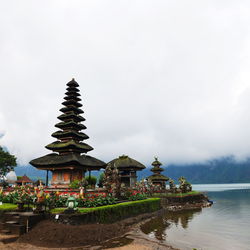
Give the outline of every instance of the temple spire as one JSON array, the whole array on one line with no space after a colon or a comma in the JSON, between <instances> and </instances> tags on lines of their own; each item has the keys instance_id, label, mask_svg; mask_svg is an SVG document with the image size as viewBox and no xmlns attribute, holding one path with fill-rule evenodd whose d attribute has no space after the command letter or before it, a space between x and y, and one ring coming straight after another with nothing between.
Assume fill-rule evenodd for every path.
<instances>
[{"instance_id":1,"label":"temple spire","mask_svg":"<svg viewBox=\"0 0 250 250\"><path fill-rule=\"evenodd\" d=\"M78 87L79 87L78 83L74 79L67 83L67 91L64 98L65 100L62 104L64 107L59 110L64 113L57 118L62 121L58 123L54 126L60 129L51 135L58 140L46 146L47 149L51 150L60 154L65 154L73 152L80 154L89 152L94 149L87 144L81 141L87 140L89 138L86 134L81 132L81 130L85 130L86 126L81 123L86 119L79 114L84 113L82 109L81 110L82 104L79 102L81 101Z\"/></svg>"},{"instance_id":2,"label":"temple spire","mask_svg":"<svg viewBox=\"0 0 250 250\"><path fill-rule=\"evenodd\" d=\"M86 126L82 123L86 119L80 114L84 113L82 109L79 86L74 77L67 85L64 100L62 103L63 107L59 110L63 113L58 116L59 122L54 126L60 129L51 135L58 140L46 146L46 148L54 152L38 158L36 158L29 163L39 169L48 170L52 171L52 177L51 184L62 187L67 187L73 180L82 180L86 171L99 170L106 167L106 163L86 154L94 148L84 142L90 137L81 131L86 130Z\"/></svg>"}]
</instances>

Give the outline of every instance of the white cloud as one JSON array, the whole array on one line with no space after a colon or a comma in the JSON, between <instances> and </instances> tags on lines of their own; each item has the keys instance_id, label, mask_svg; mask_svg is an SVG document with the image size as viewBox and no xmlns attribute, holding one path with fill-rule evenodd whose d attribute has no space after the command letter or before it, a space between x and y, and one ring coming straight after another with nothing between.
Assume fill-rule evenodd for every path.
<instances>
[{"instance_id":1,"label":"white cloud","mask_svg":"<svg viewBox=\"0 0 250 250\"><path fill-rule=\"evenodd\" d=\"M107 161L121 154L128 154L146 164L151 162L155 154L165 163L204 161L211 158L234 154L239 158L250 156L250 83L250 45L250 19L249 15L250 3L246 1L157 1L150 0L132 1L61 1L30 1L9 1L2 4L0 12L0 54L1 62L0 73L1 77L0 86L0 132L6 132L0 143L8 147L10 151L18 156L19 161L23 164L48 152L44 147L54 139L49 135L55 131L54 125L57 121L67 82L74 76L80 85L86 119L87 133L90 137L88 143L96 149L90 154Z\"/></svg>"}]
</instances>

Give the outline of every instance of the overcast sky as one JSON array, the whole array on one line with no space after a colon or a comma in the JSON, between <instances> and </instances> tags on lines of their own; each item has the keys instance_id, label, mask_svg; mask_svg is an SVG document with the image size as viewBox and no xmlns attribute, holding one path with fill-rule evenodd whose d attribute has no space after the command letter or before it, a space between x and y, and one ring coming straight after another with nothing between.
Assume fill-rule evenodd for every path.
<instances>
[{"instance_id":1,"label":"overcast sky","mask_svg":"<svg viewBox=\"0 0 250 250\"><path fill-rule=\"evenodd\" d=\"M54 126L57 121L66 88L66 84L73 76L80 85L87 134L91 137L86 142L96 149L88 154L108 162L123 153L149 165L156 154L166 167L169 163L184 163L199 162L223 156L234 155L240 160L250 156L250 1L211 0L207 1L167 0L133 0L121 1L97 0L81 1L73 0L13 1L1 1L0 16L0 134L5 134L0 140L0 145L7 147L9 151L17 156L20 164L25 164L31 160L51 152L43 147L56 139L50 135L57 130Z\"/></svg>"}]
</instances>

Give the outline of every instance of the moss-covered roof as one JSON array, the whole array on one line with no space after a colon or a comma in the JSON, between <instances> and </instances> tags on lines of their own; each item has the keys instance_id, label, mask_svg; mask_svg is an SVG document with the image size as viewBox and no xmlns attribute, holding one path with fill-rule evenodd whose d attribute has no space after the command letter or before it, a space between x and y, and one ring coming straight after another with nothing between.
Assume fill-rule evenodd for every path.
<instances>
[{"instance_id":1,"label":"moss-covered roof","mask_svg":"<svg viewBox=\"0 0 250 250\"><path fill-rule=\"evenodd\" d=\"M159 180L160 181L168 181L169 179L169 178L163 175L152 175L147 178L153 181L155 180L155 181Z\"/></svg>"},{"instance_id":2,"label":"moss-covered roof","mask_svg":"<svg viewBox=\"0 0 250 250\"><path fill-rule=\"evenodd\" d=\"M85 143L80 143L73 140L71 140L66 142L56 141L52 143L47 145L46 148L55 151L64 151L68 149L76 149L81 152L85 153L89 151L93 150L93 148L87 144Z\"/></svg>"},{"instance_id":3,"label":"moss-covered roof","mask_svg":"<svg viewBox=\"0 0 250 250\"><path fill-rule=\"evenodd\" d=\"M57 131L53 133L52 136L58 139L71 138L75 139L76 140L85 140L89 138L88 135L87 135L84 133L73 131Z\"/></svg>"},{"instance_id":4,"label":"moss-covered roof","mask_svg":"<svg viewBox=\"0 0 250 250\"><path fill-rule=\"evenodd\" d=\"M79 130L86 129L86 126L82 124L74 122L75 121L71 120L67 122L61 122L56 124L55 127L62 129L66 129L70 128L72 129Z\"/></svg>"},{"instance_id":5,"label":"moss-covered roof","mask_svg":"<svg viewBox=\"0 0 250 250\"><path fill-rule=\"evenodd\" d=\"M72 120L75 122L78 122L85 121L85 118L80 115L77 115L73 112L68 112L70 113L63 114L57 117L59 119L63 121Z\"/></svg>"},{"instance_id":6,"label":"moss-covered roof","mask_svg":"<svg viewBox=\"0 0 250 250\"><path fill-rule=\"evenodd\" d=\"M131 169L140 170L145 169L145 166L141 163L125 155L123 155L109 162L108 165L110 165L112 167L117 167L119 169Z\"/></svg>"},{"instance_id":7,"label":"moss-covered roof","mask_svg":"<svg viewBox=\"0 0 250 250\"><path fill-rule=\"evenodd\" d=\"M153 172L160 172L164 171L164 169L159 167L154 167L150 170Z\"/></svg>"},{"instance_id":8,"label":"moss-covered roof","mask_svg":"<svg viewBox=\"0 0 250 250\"><path fill-rule=\"evenodd\" d=\"M52 153L36 159L33 160L29 163L39 169L47 169L70 168L74 167L81 168L84 170L99 170L100 168L104 168L106 167L106 163L102 161L88 155L78 155L80 154L71 153L63 155L59 155L55 153Z\"/></svg>"},{"instance_id":9,"label":"moss-covered roof","mask_svg":"<svg viewBox=\"0 0 250 250\"><path fill-rule=\"evenodd\" d=\"M84 113L83 111L75 106L71 105L69 105L69 106L61 108L60 111L64 113L68 112L72 112L71 111L75 113L75 114L79 114Z\"/></svg>"},{"instance_id":10,"label":"moss-covered roof","mask_svg":"<svg viewBox=\"0 0 250 250\"><path fill-rule=\"evenodd\" d=\"M162 164L160 161L159 162L157 157L155 157L155 161L153 161L151 165L154 166L161 166Z\"/></svg>"}]
</instances>

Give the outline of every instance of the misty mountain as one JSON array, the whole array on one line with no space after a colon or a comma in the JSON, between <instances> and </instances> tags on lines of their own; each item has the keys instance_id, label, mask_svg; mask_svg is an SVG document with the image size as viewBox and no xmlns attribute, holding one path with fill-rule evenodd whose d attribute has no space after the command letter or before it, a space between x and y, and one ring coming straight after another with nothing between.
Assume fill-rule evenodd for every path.
<instances>
[{"instance_id":1,"label":"misty mountain","mask_svg":"<svg viewBox=\"0 0 250 250\"><path fill-rule=\"evenodd\" d=\"M163 174L177 181L180 176L185 176L189 182L196 184L223 183L250 183L250 159L243 162L238 162L232 157L225 157L205 162L207 163L193 164L171 165L165 167L163 166L164 169ZM46 171L38 170L31 166L20 166L15 168L16 174L19 176L26 174L31 178L35 180L39 178L45 179ZM145 170L137 172L138 178L139 179L145 178L152 174L149 166ZM99 176L100 173L97 171L93 171L92 175Z\"/></svg>"},{"instance_id":2,"label":"misty mountain","mask_svg":"<svg viewBox=\"0 0 250 250\"><path fill-rule=\"evenodd\" d=\"M212 160L205 163L196 164L170 165L164 168L163 174L177 181L180 176L185 176L189 182L194 184L231 183L250 183L250 159L243 162L238 162L232 157L224 157L218 159ZM143 178L153 173L148 168L141 173L138 173L138 177L142 177Z\"/></svg>"}]
</instances>

